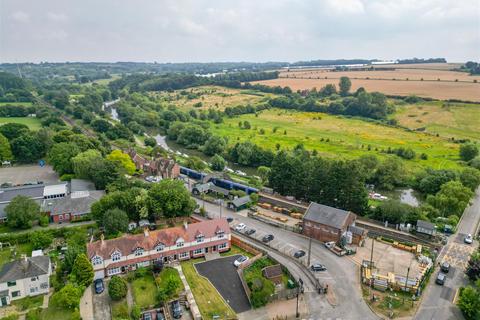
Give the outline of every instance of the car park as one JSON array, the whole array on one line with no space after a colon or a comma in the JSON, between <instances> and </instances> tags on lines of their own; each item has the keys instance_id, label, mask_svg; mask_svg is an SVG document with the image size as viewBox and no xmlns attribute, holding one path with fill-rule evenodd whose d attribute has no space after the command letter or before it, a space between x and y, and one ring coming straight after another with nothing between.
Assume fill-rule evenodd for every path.
<instances>
[{"instance_id":1,"label":"car park","mask_svg":"<svg viewBox=\"0 0 480 320\"><path fill-rule=\"evenodd\" d=\"M172 314L173 318L177 319L181 318L183 313L180 304L179 300L174 300L173 302L172 300L171 306Z\"/></svg>"},{"instance_id":2,"label":"car park","mask_svg":"<svg viewBox=\"0 0 480 320\"><path fill-rule=\"evenodd\" d=\"M325 266L319 263L315 263L311 265L310 269L315 272L320 271L325 271L328 269Z\"/></svg>"},{"instance_id":3,"label":"car park","mask_svg":"<svg viewBox=\"0 0 480 320\"><path fill-rule=\"evenodd\" d=\"M267 234L269 235L265 235L262 239L263 242L266 243L267 243L273 240L274 238L275 237L271 234Z\"/></svg>"},{"instance_id":4,"label":"car park","mask_svg":"<svg viewBox=\"0 0 480 320\"><path fill-rule=\"evenodd\" d=\"M104 284L102 279L96 279L94 282L95 293L97 294L101 294L104 290Z\"/></svg>"},{"instance_id":5,"label":"car park","mask_svg":"<svg viewBox=\"0 0 480 320\"><path fill-rule=\"evenodd\" d=\"M435 281L436 284L440 285L444 285L446 279L446 275L445 274L440 272L437 276L436 280Z\"/></svg>"},{"instance_id":6,"label":"car park","mask_svg":"<svg viewBox=\"0 0 480 320\"><path fill-rule=\"evenodd\" d=\"M295 252L294 255L295 258L300 258L304 256L305 256L306 252L302 250L299 250Z\"/></svg>"},{"instance_id":7,"label":"car park","mask_svg":"<svg viewBox=\"0 0 480 320\"><path fill-rule=\"evenodd\" d=\"M245 231L246 236L247 235L251 235L255 233L256 231L256 230L252 228Z\"/></svg>"},{"instance_id":8,"label":"car park","mask_svg":"<svg viewBox=\"0 0 480 320\"><path fill-rule=\"evenodd\" d=\"M241 223L235 226L235 230L239 232L245 229L246 227L247 226L243 223Z\"/></svg>"},{"instance_id":9,"label":"car park","mask_svg":"<svg viewBox=\"0 0 480 320\"><path fill-rule=\"evenodd\" d=\"M440 266L441 271L445 273L448 273L450 268L450 264L447 262L443 262Z\"/></svg>"},{"instance_id":10,"label":"car park","mask_svg":"<svg viewBox=\"0 0 480 320\"><path fill-rule=\"evenodd\" d=\"M241 255L243 256L241 256L233 262L234 266L237 267L238 267L243 263L249 260L249 258L245 256Z\"/></svg>"},{"instance_id":11,"label":"car park","mask_svg":"<svg viewBox=\"0 0 480 320\"><path fill-rule=\"evenodd\" d=\"M471 234L469 234L465 236L464 241L464 242L468 244L472 244L473 242L473 238Z\"/></svg>"}]
</instances>

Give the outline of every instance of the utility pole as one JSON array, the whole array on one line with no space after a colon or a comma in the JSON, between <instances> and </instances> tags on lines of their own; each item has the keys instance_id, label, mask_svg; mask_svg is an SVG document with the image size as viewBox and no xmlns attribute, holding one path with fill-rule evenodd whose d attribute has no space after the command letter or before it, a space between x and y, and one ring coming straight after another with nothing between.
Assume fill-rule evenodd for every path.
<instances>
[{"instance_id":1,"label":"utility pole","mask_svg":"<svg viewBox=\"0 0 480 320\"><path fill-rule=\"evenodd\" d=\"M303 288L303 282L301 278L300 277L298 282L297 289L297 295L296 312L296 318L298 318L300 317L299 308L299 296L301 288Z\"/></svg>"},{"instance_id":2,"label":"utility pole","mask_svg":"<svg viewBox=\"0 0 480 320\"><path fill-rule=\"evenodd\" d=\"M406 295L407 289L408 278L409 274L412 261L411 259L409 267L407 269L407 275L406 277L404 291ZM405 303L405 294L403 298L403 303Z\"/></svg>"},{"instance_id":3,"label":"utility pole","mask_svg":"<svg viewBox=\"0 0 480 320\"><path fill-rule=\"evenodd\" d=\"M307 267L311 266L310 265L311 259L311 251L312 239L313 238L309 237L309 241L308 256L308 260Z\"/></svg>"},{"instance_id":4,"label":"utility pole","mask_svg":"<svg viewBox=\"0 0 480 320\"><path fill-rule=\"evenodd\" d=\"M375 239L373 237L372 240L371 254L370 259L370 266L369 264L370 272L373 268L373 257L374 243Z\"/></svg>"}]
</instances>

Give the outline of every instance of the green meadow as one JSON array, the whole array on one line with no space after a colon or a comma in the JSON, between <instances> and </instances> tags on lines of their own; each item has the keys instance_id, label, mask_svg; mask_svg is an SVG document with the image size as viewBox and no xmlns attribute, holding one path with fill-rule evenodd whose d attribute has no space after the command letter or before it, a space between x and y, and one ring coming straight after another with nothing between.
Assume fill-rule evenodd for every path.
<instances>
[{"instance_id":1,"label":"green meadow","mask_svg":"<svg viewBox=\"0 0 480 320\"><path fill-rule=\"evenodd\" d=\"M415 132L359 119L349 118L320 113L300 112L289 110L271 109L263 111L257 115L249 114L234 118L226 118L223 124L212 124L212 131L217 134L228 138L230 146L239 141L251 141L265 148L276 149L278 143L282 149L291 149L301 142L309 150L315 150L324 157L351 159L367 154L373 154L381 158L387 157L385 151L389 148L412 148L418 156L412 160L403 160L408 169L413 169L422 167L443 168L460 168L458 153L459 145L454 143L443 137L421 132ZM243 129L238 126L240 121L250 121L251 129ZM422 160L418 157L423 153L427 154L428 160Z\"/></svg>"},{"instance_id":2,"label":"green meadow","mask_svg":"<svg viewBox=\"0 0 480 320\"><path fill-rule=\"evenodd\" d=\"M39 119L30 117L0 117L0 126L7 123L19 123L27 125L31 130L37 130L41 128L41 123Z\"/></svg>"}]
</instances>

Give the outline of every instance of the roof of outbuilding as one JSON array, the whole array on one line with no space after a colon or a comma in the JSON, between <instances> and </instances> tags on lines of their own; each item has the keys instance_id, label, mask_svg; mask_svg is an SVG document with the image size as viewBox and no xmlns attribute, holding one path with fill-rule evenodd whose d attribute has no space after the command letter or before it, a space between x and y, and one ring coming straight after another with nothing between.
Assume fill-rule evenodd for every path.
<instances>
[{"instance_id":1,"label":"roof of outbuilding","mask_svg":"<svg viewBox=\"0 0 480 320\"><path fill-rule=\"evenodd\" d=\"M35 185L30 185L7 188L0 189L0 203L8 202L12 200L16 196L20 195L25 196L31 198L43 198L44 189L45 185L43 184L39 184Z\"/></svg>"},{"instance_id":2,"label":"roof of outbuilding","mask_svg":"<svg viewBox=\"0 0 480 320\"><path fill-rule=\"evenodd\" d=\"M421 227L421 228L434 230L435 229L435 225L433 223L426 221L421 220L417 220L417 227Z\"/></svg>"},{"instance_id":3,"label":"roof of outbuilding","mask_svg":"<svg viewBox=\"0 0 480 320\"><path fill-rule=\"evenodd\" d=\"M88 195L84 197L72 197L69 195L63 198L53 199L47 199L43 201L42 208L43 211L50 212L50 216L66 213L77 215L90 213L90 210L93 203L97 201L105 195L105 191L99 190L97 191L88 191Z\"/></svg>"},{"instance_id":4,"label":"roof of outbuilding","mask_svg":"<svg viewBox=\"0 0 480 320\"><path fill-rule=\"evenodd\" d=\"M269 279L280 276L284 273L283 272L280 264L278 264L276 265L268 266L263 269L262 271L264 276L268 279Z\"/></svg>"},{"instance_id":5,"label":"roof of outbuilding","mask_svg":"<svg viewBox=\"0 0 480 320\"><path fill-rule=\"evenodd\" d=\"M82 179L72 179L70 185L70 192L85 191L92 191L96 190L94 183L88 180Z\"/></svg>"},{"instance_id":6,"label":"roof of outbuilding","mask_svg":"<svg viewBox=\"0 0 480 320\"><path fill-rule=\"evenodd\" d=\"M237 198L230 202L237 208L250 202L251 200L250 196L247 195L239 198Z\"/></svg>"},{"instance_id":7,"label":"roof of outbuilding","mask_svg":"<svg viewBox=\"0 0 480 320\"><path fill-rule=\"evenodd\" d=\"M333 227L340 229L347 227L347 222L349 215L355 215L351 212L316 203L312 201L304 216L304 220L309 220L321 224Z\"/></svg>"},{"instance_id":8,"label":"roof of outbuilding","mask_svg":"<svg viewBox=\"0 0 480 320\"><path fill-rule=\"evenodd\" d=\"M348 231L352 232L354 234L359 235L363 235L366 231L365 229L355 226L349 226L348 229Z\"/></svg>"},{"instance_id":9,"label":"roof of outbuilding","mask_svg":"<svg viewBox=\"0 0 480 320\"><path fill-rule=\"evenodd\" d=\"M0 272L0 283L11 281L14 281L26 278L48 274L49 269L50 259L48 256L37 256L18 260L4 264Z\"/></svg>"}]
</instances>

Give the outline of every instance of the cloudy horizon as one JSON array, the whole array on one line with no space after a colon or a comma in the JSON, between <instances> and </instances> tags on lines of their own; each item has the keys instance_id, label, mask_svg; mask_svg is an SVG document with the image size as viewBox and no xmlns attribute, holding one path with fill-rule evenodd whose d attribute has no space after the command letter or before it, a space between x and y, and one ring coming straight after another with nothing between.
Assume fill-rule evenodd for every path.
<instances>
[{"instance_id":1,"label":"cloudy horizon","mask_svg":"<svg viewBox=\"0 0 480 320\"><path fill-rule=\"evenodd\" d=\"M443 57L450 62L463 62L469 60L480 60L480 0L455 1L451 0L346 0L302 1L286 0L226 2L222 1L167 0L163 1L145 0L134 1L122 0L83 1L59 0L30 1L24 0L1 0L0 5L0 62L94 62L134 61L139 62L207 62L248 61L252 62L281 61L291 62L303 60L357 58L391 60L416 57L420 58Z\"/></svg>"}]
</instances>

